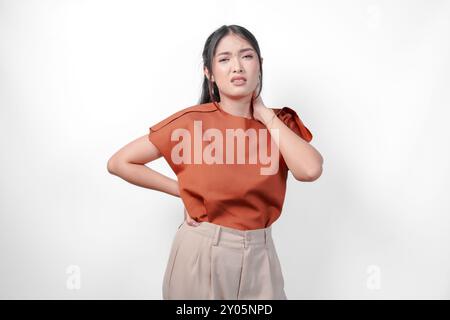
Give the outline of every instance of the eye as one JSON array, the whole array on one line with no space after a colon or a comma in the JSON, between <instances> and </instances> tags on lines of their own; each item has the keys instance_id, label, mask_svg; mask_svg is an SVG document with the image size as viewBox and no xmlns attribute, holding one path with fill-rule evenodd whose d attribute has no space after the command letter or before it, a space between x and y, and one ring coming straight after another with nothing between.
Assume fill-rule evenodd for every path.
<instances>
[{"instance_id":1,"label":"eye","mask_svg":"<svg viewBox=\"0 0 450 320\"><path fill-rule=\"evenodd\" d=\"M225 61L226 60L230 60L226 58L222 58L224 59L220 59L219 62ZM253 58L253 55L248 55L244 56L244 58L247 57Z\"/></svg>"}]
</instances>

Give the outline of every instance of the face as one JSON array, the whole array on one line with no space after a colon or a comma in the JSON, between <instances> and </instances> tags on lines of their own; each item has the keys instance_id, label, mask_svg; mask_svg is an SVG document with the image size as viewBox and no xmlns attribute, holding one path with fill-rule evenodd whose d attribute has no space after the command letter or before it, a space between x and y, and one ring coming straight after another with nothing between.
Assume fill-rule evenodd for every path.
<instances>
[{"instance_id":1,"label":"face","mask_svg":"<svg viewBox=\"0 0 450 320\"><path fill-rule=\"evenodd\" d=\"M253 93L257 88L259 79L260 70L258 57L256 52L248 42L242 38L233 34L229 34L221 39L217 45L215 55L212 62L212 80L217 84L221 98L225 95L231 98L235 98L251 97ZM232 78L237 76L244 77L245 81L232 81ZM208 71L205 67L205 75L209 77Z\"/></svg>"}]
</instances>

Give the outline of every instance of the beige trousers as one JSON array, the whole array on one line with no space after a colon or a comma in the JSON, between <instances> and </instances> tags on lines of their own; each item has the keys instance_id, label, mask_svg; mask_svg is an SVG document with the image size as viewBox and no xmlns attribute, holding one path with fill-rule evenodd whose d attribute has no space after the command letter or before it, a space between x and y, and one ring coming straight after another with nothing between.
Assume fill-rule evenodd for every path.
<instances>
[{"instance_id":1,"label":"beige trousers","mask_svg":"<svg viewBox=\"0 0 450 320\"><path fill-rule=\"evenodd\" d=\"M164 276L162 289L163 299L227 299L287 299L284 289L284 281L281 267L272 238L271 227L245 231L222 226L208 222L201 222L198 227L190 226L185 220L179 227L175 235Z\"/></svg>"}]
</instances>

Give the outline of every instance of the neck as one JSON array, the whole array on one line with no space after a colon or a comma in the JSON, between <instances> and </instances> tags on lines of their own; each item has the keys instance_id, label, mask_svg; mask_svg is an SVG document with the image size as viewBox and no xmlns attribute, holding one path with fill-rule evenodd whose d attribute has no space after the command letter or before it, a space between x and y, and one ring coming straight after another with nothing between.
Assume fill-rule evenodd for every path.
<instances>
[{"instance_id":1,"label":"neck","mask_svg":"<svg viewBox=\"0 0 450 320\"><path fill-rule=\"evenodd\" d=\"M219 103L220 106L224 111L233 115L250 118L253 118L250 106L251 102L251 97L244 97L240 99L231 99L223 95L221 96L221 100Z\"/></svg>"}]
</instances>

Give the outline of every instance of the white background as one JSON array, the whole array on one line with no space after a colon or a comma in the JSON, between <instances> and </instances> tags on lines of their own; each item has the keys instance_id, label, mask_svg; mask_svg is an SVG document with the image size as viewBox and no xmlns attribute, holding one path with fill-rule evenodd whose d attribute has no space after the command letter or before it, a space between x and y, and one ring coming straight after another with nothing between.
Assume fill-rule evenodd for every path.
<instances>
[{"instance_id":1,"label":"white background","mask_svg":"<svg viewBox=\"0 0 450 320\"><path fill-rule=\"evenodd\" d=\"M312 143L324 157L324 174L312 183L298 182L290 175L282 216L273 226L273 235L285 278L285 289L289 299L335 299L450 298L450 223L449 176L450 1L163 1L0 1L0 189L0 299L160 299L162 279L173 237L183 218L182 199L133 185L107 172L106 162L117 149L148 132L148 127L179 110L197 104L203 77L201 54L206 37L224 23L246 26L258 39L264 60L263 100L269 107L292 106L314 135ZM163 158L147 165L175 178ZM75 276L81 286L71 286Z\"/></svg>"}]
</instances>

